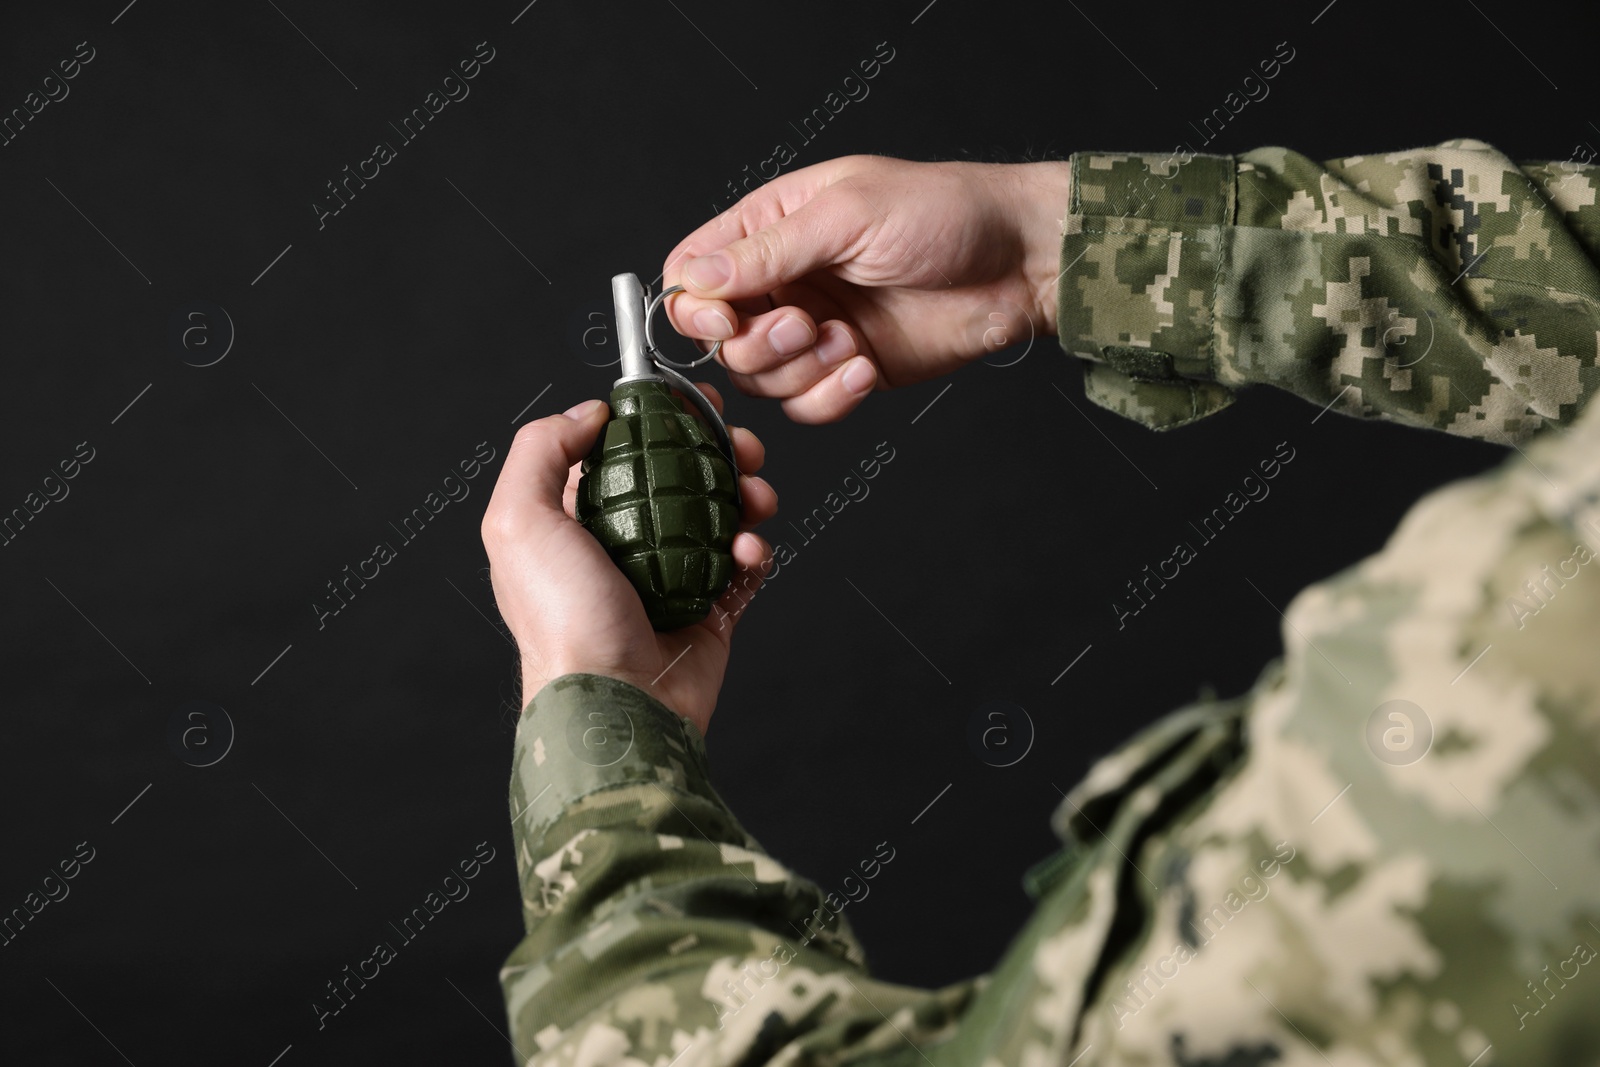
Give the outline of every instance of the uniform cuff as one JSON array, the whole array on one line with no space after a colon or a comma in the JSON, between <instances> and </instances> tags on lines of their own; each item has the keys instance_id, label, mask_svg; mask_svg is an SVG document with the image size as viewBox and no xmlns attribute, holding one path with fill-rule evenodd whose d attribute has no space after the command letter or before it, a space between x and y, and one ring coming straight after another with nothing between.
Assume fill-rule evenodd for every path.
<instances>
[{"instance_id":1,"label":"uniform cuff","mask_svg":"<svg viewBox=\"0 0 1600 1067\"><path fill-rule=\"evenodd\" d=\"M604 794L621 786L646 782L720 803L710 784L703 738L691 721L679 715L636 686L604 675L568 674L546 684L525 707L517 727L510 790L511 824L522 855L543 856L547 831L574 805L588 801L592 818L606 819Z\"/></svg>"},{"instance_id":2,"label":"uniform cuff","mask_svg":"<svg viewBox=\"0 0 1600 1067\"><path fill-rule=\"evenodd\" d=\"M1167 155L1081 153L1071 156L1071 194L1063 231L1058 301L1058 338L1064 350L1092 362L1086 369L1086 396L1095 403L1156 429L1169 429L1219 411L1233 402L1233 392L1214 381L1217 291L1222 269L1225 230L1233 224L1236 208L1235 158L1182 153Z\"/></svg>"}]
</instances>

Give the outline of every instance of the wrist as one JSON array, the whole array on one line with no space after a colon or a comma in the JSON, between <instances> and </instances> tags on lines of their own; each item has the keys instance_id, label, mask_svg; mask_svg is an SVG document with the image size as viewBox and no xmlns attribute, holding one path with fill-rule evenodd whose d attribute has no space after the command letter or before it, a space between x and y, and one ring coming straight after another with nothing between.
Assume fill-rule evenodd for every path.
<instances>
[{"instance_id":1,"label":"wrist","mask_svg":"<svg viewBox=\"0 0 1600 1067\"><path fill-rule=\"evenodd\" d=\"M567 667L553 668L547 673L537 673L526 669L521 673L522 685L521 703L524 709L549 685L566 677L580 675L601 677L642 690L678 714L664 694L655 692L649 677L607 667L574 663ZM705 722L696 722L697 726L704 728Z\"/></svg>"},{"instance_id":2,"label":"wrist","mask_svg":"<svg viewBox=\"0 0 1600 1067\"><path fill-rule=\"evenodd\" d=\"M1009 165L1014 177L1014 215L1023 251L1022 271L1032 302L1030 309L1039 333L1054 336L1057 331L1058 287L1061 275L1062 221L1068 212L1071 190L1071 162L1063 160Z\"/></svg>"},{"instance_id":3,"label":"wrist","mask_svg":"<svg viewBox=\"0 0 1600 1067\"><path fill-rule=\"evenodd\" d=\"M562 678L574 675L591 675L604 677L640 688L645 688L640 680L620 672L600 668L575 666L568 669L553 669L550 673L542 674L524 670L521 675L522 693L521 699L524 709L548 685Z\"/></svg>"}]
</instances>

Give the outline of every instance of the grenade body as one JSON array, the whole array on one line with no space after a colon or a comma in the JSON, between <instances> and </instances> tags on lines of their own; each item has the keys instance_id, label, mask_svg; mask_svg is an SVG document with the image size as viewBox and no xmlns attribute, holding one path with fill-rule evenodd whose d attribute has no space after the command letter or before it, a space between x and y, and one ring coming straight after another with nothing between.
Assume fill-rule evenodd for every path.
<instances>
[{"instance_id":1,"label":"grenade body","mask_svg":"<svg viewBox=\"0 0 1600 1067\"><path fill-rule=\"evenodd\" d=\"M674 630L703 620L725 589L733 573L732 544L739 523L734 471L705 424L686 412L662 380L621 382L610 395L611 419L584 465L575 506L577 520L594 534L638 592L655 630Z\"/></svg>"}]
</instances>

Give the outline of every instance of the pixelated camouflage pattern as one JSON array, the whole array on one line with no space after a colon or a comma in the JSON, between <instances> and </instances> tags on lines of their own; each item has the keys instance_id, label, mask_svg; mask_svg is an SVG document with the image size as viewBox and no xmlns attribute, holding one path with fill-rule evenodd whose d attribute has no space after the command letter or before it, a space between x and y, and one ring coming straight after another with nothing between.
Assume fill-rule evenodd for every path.
<instances>
[{"instance_id":1,"label":"pixelated camouflage pattern","mask_svg":"<svg viewBox=\"0 0 1600 1067\"><path fill-rule=\"evenodd\" d=\"M1171 429L1197 420L1231 405L1235 399L1234 391L1211 382L1194 381L1172 382L1141 380L1104 363L1085 362L1085 394L1096 404L1155 429Z\"/></svg>"},{"instance_id":2,"label":"pixelated camouflage pattern","mask_svg":"<svg viewBox=\"0 0 1600 1067\"><path fill-rule=\"evenodd\" d=\"M641 690L610 677L567 675L548 684L525 709L515 743L510 799L527 934L500 972L515 1045L527 1064L665 1063L686 1051L682 1063L762 1063L783 1044L794 1040L822 1055L841 1048L848 1032L851 1048L904 1047L894 1030L863 1037L859 1012L867 996L890 1013L915 1004L921 1031L938 1032L958 1019L971 994L961 987L934 995L868 980L864 955L837 901L771 858L740 826L710 784L700 732ZM791 953L772 980L757 987L781 942ZM736 982L759 999L744 1007Z\"/></svg>"},{"instance_id":3,"label":"pixelated camouflage pattern","mask_svg":"<svg viewBox=\"0 0 1600 1067\"><path fill-rule=\"evenodd\" d=\"M1238 156L1078 154L1072 158L1072 197L1064 225L1057 333L1065 350L1088 359L1086 389L1096 403L1160 430L1184 424L1227 406L1220 394L1251 383L1271 383L1340 413L1396 420L1502 443L1520 442L1546 425L1568 422L1600 385L1600 267L1600 168L1569 162L1516 164L1486 143L1463 139L1428 148L1319 163L1281 148L1263 148Z\"/></svg>"},{"instance_id":4,"label":"pixelated camouflage pattern","mask_svg":"<svg viewBox=\"0 0 1600 1067\"><path fill-rule=\"evenodd\" d=\"M1141 343L1137 329L1107 336L1089 382L1142 421L1174 426L1225 406L1234 378L1193 379L1195 359L1273 369L1266 377L1324 403L1354 381L1339 408L1510 441L1554 422L1496 470L1425 496L1379 554L1301 593L1286 609L1283 656L1244 697L1204 702L1168 716L1096 764L1052 818L1063 847L1023 878L1038 907L991 974L932 991L874 981L837 900L767 855L713 791L699 731L635 686L587 674L556 679L531 700L518 727L510 797L527 932L501 974L519 1062L566 1067L873 1064L992 1067L1585 1064L1600 1056L1600 655L1600 409L1577 411L1592 388L1594 357L1573 344L1539 364L1593 300L1545 288L1536 308L1516 252L1559 245L1555 231L1498 244L1457 286L1496 307L1519 306L1518 325L1496 343L1386 361L1359 357L1356 329L1273 334L1307 351L1298 371L1260 338L1241 346L1239 326L1200 329L1202 303L1148 337L1187 335L1201 346L1177 355ZM1413 206L1383 209L1377 193L1418 172L1404 153L1355 179L1377 205L1359 217L1347 187L1328 195L1314 164L1299 175L1314 203L1343 203L1332 237L1367 228L1447 225ZM1408 700L1431 727L1432 743L1411 763L1385 761L1368 728L1375 709ZM1594 242L1592 170L1525 169L1577 205L1564 232ZM1295 291L1312 307L1350 307L1357 290L1297 289L1271 273L1304 260L1258 260L1254 292ZM1445 381L1428 385L1439 406L1420 408L1382 367L1415 359ZM1181 211L1231 218L1226 171L1216 168ZM1391 258L1357 273L1363 286L1400 284ZM1515 413L1504 399L1503 374L1525 386L1531 402ZM1477 203L1471 232L1482 242L1489 210ZM1574 361L1578 390L1562 390L1563 360ZM1481 173L1458 184L1476 197L1489 187ZM1133 384L1117 402L1116 376Z\"/></svg>"}]
</instances>

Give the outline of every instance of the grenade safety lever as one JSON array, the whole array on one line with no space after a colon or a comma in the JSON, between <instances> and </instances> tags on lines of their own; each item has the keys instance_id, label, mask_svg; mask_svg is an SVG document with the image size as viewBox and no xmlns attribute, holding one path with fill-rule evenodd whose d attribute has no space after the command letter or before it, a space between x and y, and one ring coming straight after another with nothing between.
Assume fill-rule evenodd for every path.
<instances>
[{"instance_id":1,"label":"grenade safety lever","mask_svg":"<svg viewBox=\"0 0 1600 1067\"><path fill-rule=\"evenodd\" d=\"M622 273L611 279L622 371L609 398L611 419L583 464L575 505L576 519L596 537L639 594L654 629L667 632L704 619L731 579L734 567L731 550L741 511L736 462L727 427L709 400L658 352L653 342L649 317L676 286L651 299L635 274ZM685 411L670 391L675 388L704 417L704 423Z\"/></svg>"}]
</instances>

